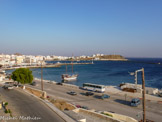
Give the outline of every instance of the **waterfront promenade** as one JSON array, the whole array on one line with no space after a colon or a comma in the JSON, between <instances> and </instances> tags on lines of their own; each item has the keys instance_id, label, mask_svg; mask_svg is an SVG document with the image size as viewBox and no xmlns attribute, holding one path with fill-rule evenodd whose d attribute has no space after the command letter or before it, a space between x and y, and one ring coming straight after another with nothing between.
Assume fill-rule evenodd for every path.
<instances>
[{"instance_id":1,"label":"waterfront promenade","mask_svg":"<svg viewBox=\"0 0 162 122\"><path fill-rule=\"evenodd\" d=\"M67 85L56 85L55 83L49 82L50 83L44 82L44 89L47 93L50 96L55 98L56 99L63 99L70 103L71 103L75 105L87 106L90 109L94 109L97 111L110 111L121 114L129 116L134 118L138 120L142 119L142 112L141 114L142 108L142 103L140 106L136 107L131 107L130 104L131 99L135 97L140 97L138 98L142 97L137 95L139 94L133 94L135 93L130 94L128 93L126 98L125 96L125 92L119 91L121 92L114 92L110 90L104 93L110 95L110 98L106 100L101 100L91 96L88 97L82 94L86 92L87 91L79 89L77 86ZM161 113L162 115L162 103L156 101L152 101L150 100L154 98L149 96L146 98L150 98L146 101L146 115L147 119L153 120L157 122L160 122L162 118ZM75 96L71 96L66 93L70 91L74 91L78 94ZM37 81L38 86L33 86L29 85L29 86L37 89L41 89L40 83L41 82ZM101 93L93 93L96 95L101 95ZM160 96L158 100L161 100Z\"/></svg>"},{"instance_id":2,"label":"waterfront promenade","mask_svg":"<svg viewBox=\"0 0 162 122\"><path fill-rule=\"evenodd\" d=\"M60 67L64 65L72 65L72 63L54 63L56 64L51 64L41 65L37 65L23 66L18 66L12 67L8 67L2 68L5 70L10 70L20 68L39 68L44 67L42 68L47 68ZM85 65L92 64L94 63L73 63L73 65Z\"/></svg>"}]
</instances>

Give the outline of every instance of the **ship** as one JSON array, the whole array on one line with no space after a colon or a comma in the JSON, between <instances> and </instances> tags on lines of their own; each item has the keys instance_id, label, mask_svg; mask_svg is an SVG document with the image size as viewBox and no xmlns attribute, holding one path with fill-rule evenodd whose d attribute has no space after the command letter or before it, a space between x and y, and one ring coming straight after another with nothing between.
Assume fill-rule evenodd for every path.
<instances>
[{"instance_id":1,"label":"ship","mask_svg":"<svg viewBox=\"0 0 162 122\"><path fill-rule=\"evenodd\" d=\"M62 80L65 81L72 81L77 80L78 74L73 74L71 75L67 74L63 74L62 76Z\"/></svg>"},{"instance_id":2,"label":"ship","mask_svg":"<svg viewBox=\"0 0 162 122\"><path fill-rule=\"evenodd\" d=\"M73 57L72 59L72 63L71 61L72 67L72 74L67 74L67 63L66 66L66 74L62 74L62 81L66 82L67 81L73 81L77 80L78 74L74 74L73 71Z\"/></svg>"}]
</instances>

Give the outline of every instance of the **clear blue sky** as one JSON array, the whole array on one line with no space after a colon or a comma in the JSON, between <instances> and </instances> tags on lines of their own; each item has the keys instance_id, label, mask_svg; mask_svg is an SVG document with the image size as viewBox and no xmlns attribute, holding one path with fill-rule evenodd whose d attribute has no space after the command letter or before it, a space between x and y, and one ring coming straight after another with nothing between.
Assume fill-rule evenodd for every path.
<instances>
[{"instance_id":1,"label":"clear blue sky","mask_svg":"<svg viewBox=\"0 0 162 122\"><path fill-rule=\"evenodd\" d=\"M127 57L162 57L162 0L0 0L0 53L9 53L9 54L17 52L24 54L32 54L36 55L38 54L45 55L49 54L71 56L72 54L77 55L90 55L95 53L112 54L120 54Z\"/></svg>"}]
</instances>

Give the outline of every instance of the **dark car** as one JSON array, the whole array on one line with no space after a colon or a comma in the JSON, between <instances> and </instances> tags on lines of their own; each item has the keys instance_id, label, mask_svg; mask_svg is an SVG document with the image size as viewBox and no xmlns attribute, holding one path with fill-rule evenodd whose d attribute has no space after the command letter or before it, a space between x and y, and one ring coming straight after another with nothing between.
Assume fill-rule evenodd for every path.
<instances>
[{"instance_id":1,"label":"dark car","mask_svg":"<svg viewBox=\"0 0 162 122\"><path fill-rule=\"evenodd\" d=\"M106 99L110 98L110 96L106 94L103 94L101 97L101 99Z\"/></svg>"},{"instance_id":2,"label":"dark car","mask_svg":"<svg viewBox=\"0 0 162 122\"><path fill-rule=\"evenodd\" d=\"M91 92L90 92L86 92L85 95L87 96L91 96L95 94Z\"/></svg>"},{"instance_id":3,"label":"dark car","mask_svg":"<svg viewBox=\"0 0 162 122\"><path fill-rule=\"evenodd\" d=\"M86 106L82 106L81 108L88 110L88 107Z\"/></svg>"},{"instance_id":4,"label":"dark car","mask_svg":"<svg viewBox=\"0 0 162 122\"><path fill-rule=\"evenodd\" d=\"M36 82L32 82L31 85L36 86Z\"/></svg>"},{"instance_id":5,"label":"dark car","mask_svg":"<svg viewBox=\"0 0 162 122\"><path fill-rule=\"evenodd\" d=\"M77 108L81 108L81 106L80 105L76 105Z\"/></svg>"},{"instance_id":6,"label":"dark car","mask_svg":"<svg viewBox=\"0 0 162 122\"><path fill-rule=\"evenodd\" d=\"M71 92L67 92L67 94L73 95L77 95L77 93L73 91L69 91Z\"/></svg>"},{"instance_id":7,"label":"dark car","mask_svg":"<svg viewBox=\"0 0 162 122\"><path fill-rule=\"evenodd\" d=\"M9 86L5 85L1 88L8 89L8 87Z\"/></svg>"},{"instance_id":8,"label":"dark car","mask_svg":"<svg viewBox=\"0 0 162 122\"><path fill-rule=\"evenodd\" d=\"M14 88L14 86L12 85L4 85L3 87L4 89L8 89L9 90Z\"/></svg>"},{"instance_id":9,"label":"dark car","mask_svg":"<svg viewBox=\"0 0 162 122\"><path fill-rule=\"evenodd\" d=\"M57 85L63 85L63 84L59 82L57 83L55 84Z\"/></svg>"},{"instance_id":10,"label":"dark car","mask_svg":"<svg viewBox=\"0 0 162 122\"><path fill-rule=\"evenodd\" d=\"M162 97L162 92L157 94L159 95L157 96Z\"/></svg>"},{"instance_id":11,"label":"dark car","mask_svg":"<svg viewBox=\"0 0 162 122\"><path fill-rule=\"evenodd\" d=\"M133 98L131 101L131 106L136 107L139 105L140 105L140 99L138 98Z\"/></svg>"}]
</instances>

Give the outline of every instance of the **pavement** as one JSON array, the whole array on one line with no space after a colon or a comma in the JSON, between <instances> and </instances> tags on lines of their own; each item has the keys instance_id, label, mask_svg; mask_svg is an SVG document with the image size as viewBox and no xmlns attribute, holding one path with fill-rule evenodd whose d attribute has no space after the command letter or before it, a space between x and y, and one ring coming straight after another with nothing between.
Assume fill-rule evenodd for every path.
<instances>
[{"instance_id":1,"label":"pavement","mask_svg":"<svg viewBox=\"0 0 162 122\"><path fill-rule=\"evenodd\" d=\"M19 122L26 120L29 122L37 122L35 121L44 122L65 122L64 120L53 111L46 105L38 99L34 97L33 96L26 93L22 90L14 88L15 89L10 90L6 90L1 87L0 88L0 93L3 97L3 100L7 101L9 105L8 106L11 110L13 114L14 120L13 118L12 122L14 121L16 122L21 121Z\"/></svg>"},{"instance_id":2,"label":"pavement","mask_svg":"<svg viewBox=\"0 0 162 122\"><path fill-rule=\"evenodd\" d=\"M48 95L53 97L57 99L63 99L72 104L77 105L87 106L90 109L94 109L97 111L109 111L128 116L132 117L138 120L142 119L142 105L140 105L137 107L131 107L130 104L132 97L128 95L129 96L124 96L120 94L116 93L109 92L105 93L110 95L110 98L106 100L101 100L94 97L94 96L99 95L101 95L101 93L95 93L95 95L93 96L86 96L82 94L86 92L87 91L71 87L58 85L50 83L44 83L44 89L47 93ZM162 105L161 103L157 103L157 101L146 101L146 118L150 120L152 120L156 122L161 122L162 118ZM74 91L78 94L76 96L72 96L66 93L69 91ZM40 82L37 82L38 85L37 86L33 86L29 85L29 86L37 89L41 89Z\"/></svg>"},{"instance_id":3,"label":"pavement","mask_svg":"<svg viewBox=\"0 0 162 122\"><path fill-rule=\"evenodd\" d=\"M128 96L134 98L142 98L142 93L133 93L129 92L121 91L119 87L113 86L107 86L106 88L106 92L113 94L117 94L123 96L127 95ZM156 102L162 101L162 97L160 97L157 95L155 95L145 94L145 99L149 101Z\"/></svg>"}]
</instances>

